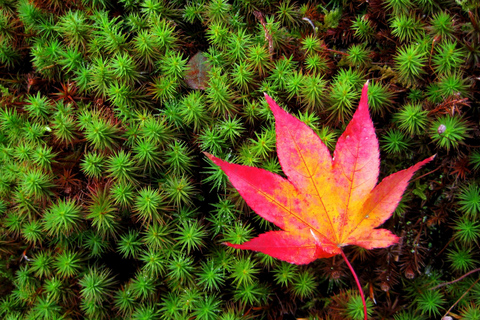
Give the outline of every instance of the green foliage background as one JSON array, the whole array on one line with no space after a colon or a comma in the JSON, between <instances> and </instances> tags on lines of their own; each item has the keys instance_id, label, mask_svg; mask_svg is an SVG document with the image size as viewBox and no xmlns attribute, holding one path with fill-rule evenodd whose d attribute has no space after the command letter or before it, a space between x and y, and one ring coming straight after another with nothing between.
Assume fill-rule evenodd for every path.
<instances>
[{"instance_id":1,"label":"green foliage background","mask_svg":"<svg viewBox=\"0 0 480 320\"><path fill-rule=\"evenodd\" d=\"M480 18L478 0L412 0L322 1L307 2L256 0L165 1L157 0L0 0L0 317L7 319L363 319L363 307L345 263L338 257L320 260L306 266L291 265L254 252L237 251L221 244L225 242L241 243L275 226L257 217L229 184L226 176L201 153L208 152L234 163L256 166L282 174L276 155L273 117L263 98L263 91L314 129L331 150L357 106L362 85L369 79L369 104L381 146L382 176L401 170L435 153L436 159L415 176L395 214L384 226L403 238L397 246L369 251L353 247L346 249L365 289L371 319L437 319L447 313L457 319L480 319L479 246L480 187L477 174L480 167L478 88L480 53ZM199 52L197 64L190 60Z\"/></svg>"}]
</instances>

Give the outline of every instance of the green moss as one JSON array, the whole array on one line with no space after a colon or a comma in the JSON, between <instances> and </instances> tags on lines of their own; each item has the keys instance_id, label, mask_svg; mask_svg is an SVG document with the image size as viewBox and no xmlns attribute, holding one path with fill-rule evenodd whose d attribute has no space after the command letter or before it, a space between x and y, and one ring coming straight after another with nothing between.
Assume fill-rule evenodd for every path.
<instances>
[{"instance_id":1,"label":"green moss","mask_svg":"<svg viewBox=\"0 0 480 320\"><path fill-rule=\"evenodd\" d=\"M346 293L353 287L338 256L306 266L287 265L266 255L248 254L222 245L223 241L240 244L263 232L276 230L271 223L253 213L222 171L202 155L203 150L235 163L258 167L283 176L282 165L275 155L276 135L272 114L262 95L267 93L316 132L332 153L337 139L356 108L364 82L370 79L368 101L382 151L381 178L436 153L436 159L413 179L417 182L407 189L395 216L383 224L403 239L398 246L365 252L345 247L362 283L378 304L368 307L375 317L406 319L437 317L460 298L457 316L476 318L476 288L460 299L469 286L470 275L453 288L428 290L443 281L448 282L476 267L478 257L469 251L478 241L478 150L476 79L480 77L479 17L475 1L451 1L441 5L431 0L390 0L352 5L347 1L297 3L289 0L261 1L173 1L147 0L20 1L4 0L0 2L0 256L0 317L7 319L79 317L97 319L247 319L362 317L358 298ZM197 65L190 58L202 51L207 62ZM202 88L191 86L193 76L203 83ZM324 278L335 279L324 285Z\"/></svg>"}]
</instances>

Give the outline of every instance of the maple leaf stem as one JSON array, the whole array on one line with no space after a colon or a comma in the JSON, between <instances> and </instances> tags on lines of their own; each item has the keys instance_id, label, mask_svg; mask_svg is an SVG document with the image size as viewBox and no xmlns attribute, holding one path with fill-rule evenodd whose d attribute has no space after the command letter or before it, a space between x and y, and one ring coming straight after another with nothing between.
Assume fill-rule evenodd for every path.
<instances>
[{"instance_id":1,"label":"maple leaf stem","mask_svg":"<svg viewBox=\"0 0 480 320\"><path fill-rule=\"evenodd\" d=\"M346 263L353 275L360 293L362 301L364 308L364 319L367 320L368 320L366 301L365 300L364 293L359 280L355 271L346 256L342 249L340 249L341 254Z\"/></svg>"}]
</instances>

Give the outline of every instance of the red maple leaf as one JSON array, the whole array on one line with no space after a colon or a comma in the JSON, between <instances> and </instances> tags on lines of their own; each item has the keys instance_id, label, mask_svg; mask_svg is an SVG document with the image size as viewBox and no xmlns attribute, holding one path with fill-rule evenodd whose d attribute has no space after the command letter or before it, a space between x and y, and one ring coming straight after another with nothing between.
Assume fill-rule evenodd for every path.
<instances>
[{"instance_id":1,"label":"red maple leaf","mask_svg":"<svg viewBox=\"0 0 480 320\"><path fill-rule=\"evenodd\" d=\"M356 245L369 249L387 247L397 242L399 238L387 229L375 229L388 219L398 204L412 175L423 165L432 160L433 156L420 162L409 168L390 175L377 185L380 163L378 141L368 109L367 100L368 83L364 86L358 109L337 143L333 158L325 145L315 133L305 124L279 107L267 94L265 96L275 117L277 152L281 166L288 179L262 169L229 163L210 155L206 155L225 172L233 185L251 208L262 217L278 226L282 230L268 232L242 244L226 244L235 248L259 251L276 258L295 264L306 264L318 258L330 257L342 253L341 248L348 245Z\"/></svg>"}]
</instances>

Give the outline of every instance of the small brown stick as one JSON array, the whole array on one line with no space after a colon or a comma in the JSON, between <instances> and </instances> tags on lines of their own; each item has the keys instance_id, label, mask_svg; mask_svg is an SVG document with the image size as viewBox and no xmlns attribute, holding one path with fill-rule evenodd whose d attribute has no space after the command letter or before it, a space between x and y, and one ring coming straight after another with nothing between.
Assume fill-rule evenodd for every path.
<instances>
[{"instance_id":1,"label":"small brown stick","mask_svg":"<svg viewBox=\"0 0 480 320\"><path fill-rule=\"evenodd\" d=\"M454 280L440 284L432 288L429 289L432 290L448 285L455 283L472 274L476 272L480 271L480 268L478 268L473 270L472 270L460 277Z\"/></svg>"},{"instance_id":2,"label":"small brown stick","mask_svg":"<svg viewBox=\"0 0 480 320\"><path fill-rule=\"evenodd\" d=\"M435 169L426 173L426 174L420 176L410 181L410 183L415 182L415 181L420 179L438 170L444 166L440 166Z\"/></svg>"},{"instance_id":3,"label":"small brown stick","mask_svg":"<svg viewBox=\"0 0 480 320\"><path fill-rule=\"evenodd\" d=\"M262 12L258 11L254 11L253 13L255 17L259 20L264 30L265 39L266 39L269 45L268 47L269 49L270 56L270 60L274 61L273 60L274 49L272 36L270 34L266 26L266 23L263 15Z\"/></svg>"},{"instance_id":4,"label":"small brown stick","mask_svg":"<svg viewBox=\"0 0 480 320\"><path fill-rule=\"evenodd\" d=\"M448 315L450 311L454 308L473 287L480 279L477 279L462 295L449 309L442 318L443 319Z\"/></svg>"},{"instance_id":5,"label":"small brown stick","mask_svg":"<svg viewBox=\"0 0 480 320\"><path fill-rule=\"evenodd\" d=\"M323 49L329 52L330 52L346 56L349 56L349 54L345 52L340 51L332 49L331 49L324 47L325 48L321 48Z\"/></svg>"}]
</instances>

